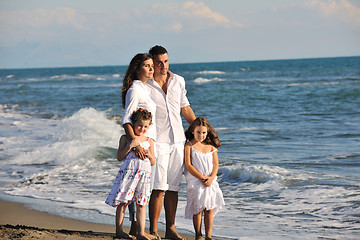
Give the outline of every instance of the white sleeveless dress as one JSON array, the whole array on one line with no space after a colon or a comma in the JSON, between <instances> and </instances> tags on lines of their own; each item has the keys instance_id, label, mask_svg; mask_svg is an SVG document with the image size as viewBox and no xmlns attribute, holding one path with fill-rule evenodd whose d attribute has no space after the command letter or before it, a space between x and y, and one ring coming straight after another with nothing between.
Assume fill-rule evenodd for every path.
<instances>
[{"instance_id":1,"label":"white sleeveless dress","mask_svg":"<svg viewBox=\"0 0 360 240\"><path fill-rule=\"evenodd\" d=\"M134 200L137 204L144 205L149 204L150 195L151 191L150 186L151 168L151 164L149 159L142 160L136 156L135 152L131 151L126 157L123 164L121 166L114 183L112 188L105 202L107 204L114 207L118 206L121 203L125 203ZM150 146L149 137L148 140L140 143L141 146L145 149L149 149Z\"/></svg>"},{"instance_id":2,"label":"white sleeveless dress","mask_svg":"<svg viewBox=\"0 0 360 240\"><path fill-rule=\"evenodd\" d=\"M187 191L187 203L185 211L185 218L192 219L193 215L200 213L203 209L209 210L213 210L214 216L225 204L222 192L217 181L217 176L209 187L204 186L202 182L197 178L192 175L186 171ZM192 147L191 156L191 160L192 164L196 169L198 171L205 176L210 176L213 168L213 152L218 150L217 149L211 152L203 153L199 151Z\"/></svg>"}]
</instances>

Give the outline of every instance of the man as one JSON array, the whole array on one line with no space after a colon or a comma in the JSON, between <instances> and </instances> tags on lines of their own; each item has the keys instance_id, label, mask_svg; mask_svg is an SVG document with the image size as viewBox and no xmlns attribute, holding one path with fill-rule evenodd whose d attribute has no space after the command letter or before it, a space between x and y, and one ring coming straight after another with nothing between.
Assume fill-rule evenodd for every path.
<instances>
[{"instance_id":1,"label":"man","mask_svg":"<svg viewBox=\"0 0 360 240\"><path fill-rule=\"evenodd\" d=\"M148 52L153 56L154 68L154 78L147 81L147 84L151 97L156 104L156 113L155 115L157 140L155 146L157 159L156 164L156 170L152 174L154 178L154 184L149 205L150 231L152 235L158 236L158 221L162 207L164 195L164 203L166 222L166 233L165 238L179 240L184 239L175 231L175 219L178 201L178 192L180 189L181 180L183 172L183 159L185 138L180 111L189 124L196 118L192 109L186 96L185 81L181 76L172 73L169 69L169 59L167 51L164 47L159 46L155 46Z\"/></svg>"}]
</instances>

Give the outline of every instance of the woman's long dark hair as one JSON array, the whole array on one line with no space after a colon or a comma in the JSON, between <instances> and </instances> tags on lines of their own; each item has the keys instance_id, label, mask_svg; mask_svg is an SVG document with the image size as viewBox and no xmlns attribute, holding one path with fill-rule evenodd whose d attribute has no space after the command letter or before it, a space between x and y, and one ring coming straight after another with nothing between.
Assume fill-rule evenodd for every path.
<instances>
[{"instance_id":1,"label":"woman's long dark hair","mask_svg":"<svg viewBox=\"0 0 360 240\"><path fill-rule=\"evenodd\" d=\"M196 126L205 126L207 129L207 136L205 140L203 141L207 144L209 144L217 148L219 148L221 145L220 141L217 134L212 127L208 121L203 117L197 117L190 125L186 131L185 132L186 139L189 141L193 139L194 137L193 132Z\"/></svg>"},{"instance_id":2,"label":"woman's long dark hair","mask_svg":"<svg viewBox=\"0 0 360 240\"><path fill-rule=\"evenodd\" d=\"M151 58L151 55L146 53L138 53L138 54L134 56L129 65L123 80L122 93L122 104L124 108L125 106L126 93L131 86L133 82L133 80L135 80L138 78L137 73L144 61L145 61Z\"/></svg>"}]
</instances>

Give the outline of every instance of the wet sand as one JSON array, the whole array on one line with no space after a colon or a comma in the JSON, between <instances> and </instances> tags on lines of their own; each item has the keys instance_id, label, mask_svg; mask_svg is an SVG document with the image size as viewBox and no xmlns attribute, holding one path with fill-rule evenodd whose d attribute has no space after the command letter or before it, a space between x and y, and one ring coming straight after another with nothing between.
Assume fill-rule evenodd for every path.
<instances>
[{"instance_id":1,"label":"wet sand","mask_svg":"<svg viewBox=\"0 0 360 240\"><path fill-rule=\"evenodd\" d=\"M115 236L115 226L111 225L91 223L53 215L48 213L27 208L24 204L0 200L0 239L68 239L72 240L79 239L113 239ZM180 234L184 237L188 238L189 240L193 240L194 236L184 234ZM161 237L165 236L165 232L159 232ZM130 228L124 227L128 233L129 229Z\"/></svg>"}]
</instances>

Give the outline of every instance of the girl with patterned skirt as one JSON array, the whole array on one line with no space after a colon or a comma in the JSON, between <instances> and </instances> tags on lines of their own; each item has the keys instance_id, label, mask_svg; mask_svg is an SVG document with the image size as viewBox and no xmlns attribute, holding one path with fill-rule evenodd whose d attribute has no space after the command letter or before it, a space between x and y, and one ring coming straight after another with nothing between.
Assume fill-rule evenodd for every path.
<instances>
[{"instance_id":1,"label":"girl with patterned skirt","mask_svg":"<svg viewBox=\"0 0 360 240\"><path fill-rule=\"evenodd\" d=\"M145 234L146 205L148 204L151 191L150 186L151 166L155 165L154 146L154 141L144 135L151 124L152 118L151 113L144 109L140 108L132 114L131 119L134 132L136 136L135 140L129 141L126 135L121 135L117 156L118 161L125 159L117 175L112 188L105 202L109 205L116 207L116 237L121 238L131 238L131 236L123 231L122 226L126 208L130 201L136 201L136 215L138 227L138 232L137 239L148 239ZM142 160L138 157L137 157L134 150L139 145L144 148L147 159Z\"/></svg>"}]
</instances>

